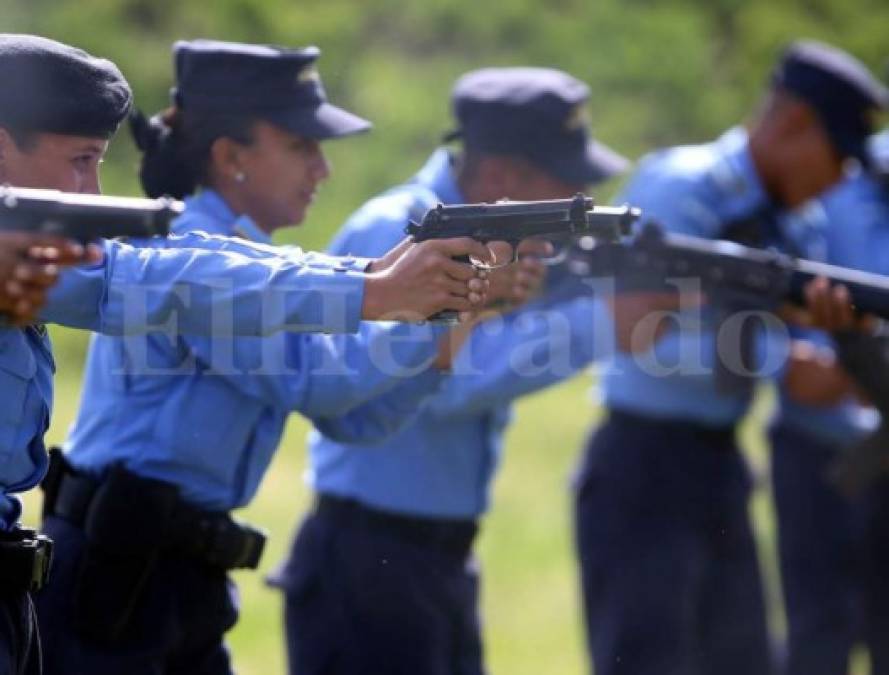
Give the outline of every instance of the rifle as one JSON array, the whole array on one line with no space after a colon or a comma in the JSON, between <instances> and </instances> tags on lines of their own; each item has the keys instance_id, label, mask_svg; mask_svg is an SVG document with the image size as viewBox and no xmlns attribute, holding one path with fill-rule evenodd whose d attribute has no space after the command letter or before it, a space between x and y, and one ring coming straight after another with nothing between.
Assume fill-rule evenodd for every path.
<instances>
[{"instance_id":1,"label":"rifle","mask_svg":"<svg viewBox=\"0 0 889 675\"><path fill-rule=\"evenodd\" d=\"M569 263L573 272L587 276L616 276L618 290L676 290L667 280L679 278L700 279L702 291L716 304L725 299L746 303L749 307L773 309L783 302L804 306L804 286L817 277L826 277L832 285L842 284L849 290L851 301L859 312L889 320L889 277L790 256L776 251L748 247L729 241L704 239L691 236L664 232L658 225L649 222L636 237L622 242L603 243L581 240Z\"/></svg>"},{"instance_id":2,"label":"rifle","mask_svg":"<svg viewBox=\"0 0 889 675\"><path fill-rule=\"evenodd\" d=\"M613 242L629 234L632 225L640 216L640 210L632 207L596 206L592 197L579 193L570 199L531 201L503 201L492 203L449 205L439 204L426 212L420 223L410 222L404 231L418 242L434 239L470 237L484 244L496 241L508 242L512 248L512 263L518 258L518 245L523 239L534 238L545 239L555 243L572 243L580 237L589 237L599 241ZM455 312L442 312L429 319L439 321L452 321L457 317ZM482 269L486 266L474 261L465 260Z\"/></svg>"},{"instance_id":3,"label":"rifle","mask_svg":"<svg viewBox=\"0 0 889 675\"><path fill-rule=\"evenodd\" d=\"M0 231L21 231L57 235L83 243L96 240L122 237L143 238L168 235L171 221L183 211L182 203L167 198L155 199L130 198L68 193L53 190L18 188L0 186Z\"/></svg>"},{"instance_id":4,"label":"rifle","mask_svg":"<svg viewBox=\"0 0 889 675\"><path fill-rule=\"evenodd\" d=\"M712 240L665 232L657 224L647 223L636 237L618 242L597 242L581 239L569 258L569 270L585 276L615 276L617 291L676 291L669 283L670 279L692 278L700 282L700 289L716 309L718 322L736 312L748 310L773 310L786 301L801 306L805 304L804 287L817 276L826 277L832 285L842 284L847 287L852 302L858 311L889 320L889 277L798 258L774 251L748 247L730 241ZM740 360L746 373L754 371L753 324L745 321L742 325ZM729 391L752 385L749 377L730 371L718 359L716 375L719 386Z\"/></svg>"},{"instance_id":5,"label":"rifle","mask_svg":"<svg viewBox=\"0 0 889 675\"><path fill-rule=\"evenodd\" d=\"M855 332L845 332L834 335L836 350L839 361L880 414L881 421L876 430L845 448L829 466L827 479L842 493L851 499L859 496L881 476L889 471L889 397L889 338L885 335L871 335Z\"/></svg>"}]
</instances>

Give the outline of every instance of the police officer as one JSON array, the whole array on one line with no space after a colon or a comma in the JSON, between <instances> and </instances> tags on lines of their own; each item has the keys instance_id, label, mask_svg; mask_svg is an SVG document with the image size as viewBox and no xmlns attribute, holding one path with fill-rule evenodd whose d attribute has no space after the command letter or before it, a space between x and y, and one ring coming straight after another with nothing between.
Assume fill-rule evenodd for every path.
<instances>
[{"instance_id":1,"label":"police officer","mask_svg":"<svg viewBox=\"0 0 889 675\"><path fill-rule=\"evenodd\" d=\"M47 479L44 530L57 542L54 581L40 593L37 603L46 648L47 672L117 673L121 671L219 673L231 671L223 635L236 621L237 604L227 570L257 566L265 537L252 528L234 521L227 511L245 505L255 493L281 437L288 413L297 410L313 418L334 437L374 439L412 411L410 405L393 405L384 395L390 388L415 405L440 384L441 373L425 369L437 351L436 328L390 324L373 327L350 340L350 361L344 361L338 343L328 336L286 335L274 340L156 334L130 339L95 337L90 350L80 411L66 445L65 459L59 455ZM316 187L329 173L319 142L367 130L369 123L327 102L316 68L317 48L293 49L200 40L175 44L176 84L173 107L149 126L137 123L137 134L144 153L141 178L148 193L193 193L172 229L184 236L199 231L257 241L270 256L285 257L289 252L269 246L272 231L303 220ZM471 241L446 243L440 255L459 255L471 250L487 257L486 247ZM444 268L463 273L463 264L447 260ZM396 377L400 372L420 373L406 380ZM462 292L461 281L450 292Z\"/></svg>"},{"instance_id":2,"label":"police officer","mask_svg":"<svg viewBox=\"0 0 889 675\"><path fill-rule=\"evenodd\" d=\"M289 559L271 580L286 593L286 630L290 672L304 675L339 674L483 673L476 566L471 553L480 517L486 509L512 399L563 378L591 359L594 305L588 296L561 301L556 319L541 310L553 304L554 288L527 309L489 320L471 330L457 352L452 377L404 429L382 443L343 442L322 431L310 435L310 481L318 496L314 510L307 516L295 538ZM435 203L490 202L504 196L519 200L564 198L621 172L628 164L624 158L590 137L585 108L590 94L586 85L562 71L540 68L488 68L467 73L456 82L452 101L459 129L448 137L462 140L462 152L439 148L412 179L370 200L349 219L330 247L332 252L371 255L398 240L405 224ZM550 348L564 351L572 361L570 368L527 368ZM535 263L530 261L523 274L535 275ZM492 290L500 282L491 276Z\"/></svg>"},{"instance_id":3,"label":"police officer","mask_svg":"<svg viewBox=\"0 0 889 675\"><path fill-rule=\"evenodd\" d=\"M201 246L202 250L189 248L164 250L138 249L115 242L105 243L103 252L34 235L4 234L2 275L16 275L5 279L0 306L16 321L29 322L45 299L39 319L121 334L165 322L175 309L182 329L205 334L217 326L212 317L221 297L216 293L220 280L233 279L222 299L232 303L231 333L257 335L277 330L354 330L360 318L402 308L419 309L403 293L400 298L383 289L397 281L398 267L421 251L400 250L376 263L382 270L365 276L361 260L350 263L357 271L345 269L347 263L322 257L306 259L295 253L269 259L269 251L207 236L179 237L164 246ZM98 191L97 168L109 138L129 109L131 97L127 83L114 65L72 47L34 36L0 34L0 182L73 191ZM33 634L26 593L45 582L48 543L17 527L21 506L13 494L33 487L47 469L42 437L50 416L53 364L48 337L41 325L0 329L0 390L9 404L0 425L0 450L6 458L0 468L0 526L4 569L15 570L4 576L0 669L8 672L37 668L36 654L27 638ZM318 309L318 289L329 289L332 299L352 298L345 313L331 320ZM127 314L132 286L164 289L148 298L141 296L143 311L136 318ZM46 288L57 280L59 265L85 261L96 264L66 271L46 297ZM369 302L369 280L373 275L383 282L376 300ZM192 291L188 311L182 311L176 290ZM270 305L269 289L279 289L274 312L265 311ZM435 301L436 311L453 303Z\"/></svg>"},{"instance_id":4,"label":"police officer","mask_svg":"<svg viewBox=\"0 0 889 675\"><path fill-rule=\"evenodd\" d=\"M705 308L698 329L669 330L644 357L616 356L601 380L609 418L590 438L576 484L576 535L583 587L588 640L596 675L634 674L769 673L771 668L760 577L747 512L749 481L734 439L736 424L747 409L751 392L741 377L757 364L730 362L737 352L717 355L716 318ZM665 149L645 158L623 194L623 200L638 206L668 229L710 238L755 234L761 242L805 247L809 230L785 231L780 212L799 206L840 180L845 157L863 157L872 111L886 105L887 93L858 61L838 49L812 41L791 44L778 62L766 100L747 131L735 129L712 144ZM766 364L777 355L766 352Z\"/></svg>"},{"instance_id":5,"label":"police officer","mask_svg":"<svg viewBox=\"0 0 889 675\"><path fill-rule=\"evenodd\" d=\"M823 368L815 374L801 373L780 388L779 408L770 430L772 468L782 580L788 624L787 674L847 674L852 647L863 642L869 650L872 674L889 673L889 654L885 640L889 617L889 585L886 572L889 567L885 542L889 539L889 503L886 480L882 478L864 494L851 501L828 480L832 467L848 445L874 431L880 415L859 402L849 378L835 363L826 334L815 334L810 337L821 345ZM889 191L871 162L872 171L860 171L824 196L827 262L885 275L889 273ZM870 146L879 149L881 137L874 137Z\"/></svg>"}]
</instances>

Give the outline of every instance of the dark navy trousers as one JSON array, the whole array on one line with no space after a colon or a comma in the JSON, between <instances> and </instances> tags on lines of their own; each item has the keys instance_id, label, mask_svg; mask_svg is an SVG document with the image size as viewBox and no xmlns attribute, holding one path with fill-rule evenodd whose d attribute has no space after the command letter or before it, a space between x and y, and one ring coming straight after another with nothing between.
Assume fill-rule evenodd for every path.
<instances>
[{"instance_id":1,"label":"dark navy trousers","mask_svg":"<svg viewBox=\"0 0 889 675\"><path fill-rule=\"evenodd\" d=\"M772 669L761 578L748 515L749 475L730 430L710 430L684 422L661 421L614 411L591 438L577 475L575 501L576 529L588 642L596 675L767 675Z\"/></svg>"},{"instance_id":2,"label":"dark navy trousers","mask_svg":"<svg viewBox=\"0 0 889 675\"><path fill-rule=\"evenodd\" d=\"M269 581L286 591L286 633L290 674L295 675L483 675L482 650L478 612L479 583L475 565L469 553L459 554L405 538L396 531L355 518L338 517L318 510L306 517L294 541L289 560Z\"/></svg>"},{"instance_id":3,"label":"dark navy trousers","mask_svg":"<svg viewBox=\"0 0 889 675\"><path fill-rule=\"evenodd\" d=\"M26 592L0 595L0 672L4 675L41 675L41 665L40 642L31 598Z\"/></svg>"},{"instance_id":4,"label":"dark navy trousers","mask_svg":"<svg viewBox=\"0 0 889 675\"><path fill-rule=\"evenodd\" d=\"M55 541L55 555L50 583L34 597L41 628L45 675L80 674L107 675L230 675L232 671L228 652L224 644L224 633L236 623L238 611L235 587L224 572L180 556L161 554L154 572L149 576L134 613L131 625L120 639L111 644L103 644L81 637L73 613L71 590L76 582L77 570L85 545L85 536L80 529L55 516L45 519L43 531ZM126 536L138 536L138 532L130 532Z\"/></svg>"},{"instance_id":5,"label":"dark navy trousers","mask_svg":"<svg viewBox=\"0 0 889 675\"><path fill-rule=\"evenodd\" d=\"M851 648L857 643L865 644L870 651L873 675L889 675L889 481L883 479L859 499L851 501L840 495L824 477L840 448L801 431L782 426L771 430L773 485L778 525L779 555L788 627L787 659L782 670L788 675L847 675Z\"/></svg>"}]
</instances>

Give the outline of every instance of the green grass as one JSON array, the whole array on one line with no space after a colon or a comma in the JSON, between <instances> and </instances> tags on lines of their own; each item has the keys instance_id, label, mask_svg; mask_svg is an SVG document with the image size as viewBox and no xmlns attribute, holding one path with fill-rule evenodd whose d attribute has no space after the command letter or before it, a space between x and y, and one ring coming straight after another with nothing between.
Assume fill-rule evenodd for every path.
<instances>
[{"instance_id":1,"label":"green grass","mask_svg":"<svg viewBox=\"0 0 889 675\"><path fill-rule=\"evenodd\" d=\"M487 660L494 675L580 674L586 672L576 574L572 552L570 506L568 482L587 429L601 414L589 395L590 377L582 376L521 401L516 408L515 422L508 433L502 470L495 487L493 510L484 523L478 549L483 568L483 607ZM285 658L281 626L282 607L278 593L264 586L263 577L285 554L294 525L308 506L310 495L303 483L305 422L295 415L289 424L279 452L254 502L242 515L271 532L261 571L236 574L242 597L242 619L229 636L236 666L240 675L267 675L284 672ZM774 560L774 525L766 486L766 460L761 429L770 405L770 396L761 396L741 435L760 482L751 507L766 574L772 627L779 636L783 630ZM85 338L58 330L57 407L48 439L59 442L75 413L79 387L79 365ZM38 496L29 496L25 515L33 523L39 510ZM855 675L866 673L864 659L858 657Z\"/></svg>"}]
</instances>

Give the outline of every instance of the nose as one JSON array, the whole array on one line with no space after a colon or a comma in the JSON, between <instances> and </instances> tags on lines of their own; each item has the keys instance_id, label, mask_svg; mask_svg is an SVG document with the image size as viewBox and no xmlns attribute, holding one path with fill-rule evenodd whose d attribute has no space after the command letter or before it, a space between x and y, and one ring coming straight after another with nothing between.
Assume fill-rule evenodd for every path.
<instances>
[{"instance_id":1,"label":"nose","mask_svg":"<svg viewBox=\"0 0 889 675\"><path fill-rule=\"evenodd\" d=\"M319 183L329 178L331 171L331 166L321 147L320 143L316 143L314 149L312 161L312 175L316 182Z\"/></svg>"}]
</instances>

